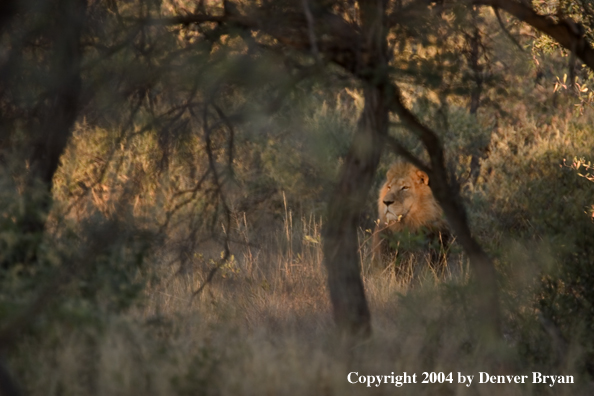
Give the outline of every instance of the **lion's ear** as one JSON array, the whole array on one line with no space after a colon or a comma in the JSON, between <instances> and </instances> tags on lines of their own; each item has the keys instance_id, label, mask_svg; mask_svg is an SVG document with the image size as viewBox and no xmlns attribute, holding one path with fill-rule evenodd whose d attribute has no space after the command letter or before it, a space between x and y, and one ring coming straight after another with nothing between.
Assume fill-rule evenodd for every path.
<instances>
[{"instance_id":1,"label":"lion's ear","mask_svg":"<svg viewBox=\"0 0 594 396\"><path fill-rule=\"evenodd\" d=\"M424 172L420 170L417 170L416 174L417 174L420 183L425 183L423 184L428 185L429 183L429 179L428 175Z\"/></svg>"}]
</instances>

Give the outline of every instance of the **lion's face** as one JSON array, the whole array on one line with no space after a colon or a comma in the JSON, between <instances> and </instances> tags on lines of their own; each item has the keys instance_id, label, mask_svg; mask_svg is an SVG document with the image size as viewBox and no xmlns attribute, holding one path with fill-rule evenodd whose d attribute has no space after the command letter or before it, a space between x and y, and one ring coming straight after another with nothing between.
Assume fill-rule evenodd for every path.
<instances>
[{"instance_id":1,"label":"lion's face","mask_svg":"<svg viewBox=\"0 0 594 396\"><path fill-rule=\"evenodd\" d=\"M440 208L433 196L430 188L428 175L411 164L403 162L398 162L392 166L387 175L387 180L380 192L378 207L381 228L387 227L393 231L400 231L406 228L413 231L425 226L432 227L442 222L442 213Z\"/></svg>"}]
</instances>

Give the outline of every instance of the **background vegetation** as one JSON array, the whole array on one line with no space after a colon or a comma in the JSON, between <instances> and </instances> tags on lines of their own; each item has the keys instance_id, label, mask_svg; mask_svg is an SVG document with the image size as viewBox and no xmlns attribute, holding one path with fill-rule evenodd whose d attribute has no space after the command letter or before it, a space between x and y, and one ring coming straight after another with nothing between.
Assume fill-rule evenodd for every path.
<instances>
[{"instance_id":1,"label":"background vegetation","mask_svg":"<svg viewBox=\"0 0 594 396\"><path fill-rule=\"evenodd\" d=\"M548 394L591 394L594 371L594 203L592 69L588 64L593 16L589 2L452 2L380 1L386 21L385 70L347 69L351 51L366 60L366 45L341 36L345 46L334 47L325 41L338 18L355 32L374 31L365 20L365 6L353 1L265 1L87 0L17 0L0 3L0 392L9 395L130 395L329 394L394 393L389 385L370 390L347 382L349 371L375 375L425 371L462 373L575 375L574 385L415 385L397 389L404 394ZM348 212L336 198L354 147L369 144L359 140L375 77L383 77L400 89L405 106L440 138L451 194L462 202L472 233L494 265L501 324L495 337L485 337L485 305L474 305L485 293L461 244L454 243L445 275L433 271L422 254L412 258L416 275L386 270L370 271L370 236L374 226L376 193L391 162L397 158L386 141L378 170L370 178L371 191L362 191L365 206L356 210L356 271L361 273L373 334L345 344L336 332L336 308L329 294L323 248L334 207ZM387 118L387 134L424 163L431 164L432 155L400 113ZM513 5L527 7L548 21L545 29L531 19L513 19ZM565 28L578 38L570 45L541 31Z\"/></svg>"}]
</instances>

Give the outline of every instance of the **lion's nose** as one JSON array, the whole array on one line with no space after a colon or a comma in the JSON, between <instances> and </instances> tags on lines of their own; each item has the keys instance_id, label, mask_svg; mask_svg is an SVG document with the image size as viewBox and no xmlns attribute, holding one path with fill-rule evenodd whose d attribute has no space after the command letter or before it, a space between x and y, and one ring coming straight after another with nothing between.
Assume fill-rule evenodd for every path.
<instances>
[{"instance_id":1,"label":"lion's nose","mask_svg":"<svg viewBox=\"0 0 594 396\"><path fill-rule=\"evenodd\" d=\"M392 200L383 200L383 203L387 206L389 206L395 202Z\"/></svg>"}]
</instances>

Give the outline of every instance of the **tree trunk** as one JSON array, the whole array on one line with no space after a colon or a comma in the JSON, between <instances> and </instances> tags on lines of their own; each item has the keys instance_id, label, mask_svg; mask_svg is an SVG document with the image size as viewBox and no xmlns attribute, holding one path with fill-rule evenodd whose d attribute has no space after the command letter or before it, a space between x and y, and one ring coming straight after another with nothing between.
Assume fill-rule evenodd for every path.
<instances>
[{"instance_id":1,"label":"tree trunk","mask_svg":"<svg viewBox=\"0 0 594 396\"><path fill-rule=\"evenodd\" d=\"M23 193L26 204L23 216L18 220L19 228L32 237L24 240L24 245L14 250L19 257L8 258L5 262L0 262L0 266L10 266L12 262L30 263L36 261L37 242L45 227L45 218L51 207L51 192L53 185L53 179L72 132L77 117L82 84L80 72L81 67L82 51L80 42L85 19L87 5L86 0L58 0L56 6L53 23L48 24L41 35L52 41L49 70L44 83L48 93L49 103L43 106L40 119L30 122L28 131L32 149L28 159L29 168ZM7 78L19 78L18 71L14 71L14 75ZM39 188L43 190L39 195Z\"/></svg>"},{"instance_id":2,"label":"tree trunk","mask_svg":"<svg viewBox=\"0 0 594 396\"><path fill-rule=\"evenodd\" d=\"M361 43L361 47L369 48L367 55L373 58L375 68L371 72L375 78L370 77L367 81L373 81L377 84L368 83L364 90L365 104L354 139L341 171L339 182L329 202L328 209L328 218L324 232L324 248L325 262L328 272L328 281L335 322L339 330L346 337L368 337L371 333L371 318L364 291L359 263L357 227L367 200L374 176L378 166L382 148L383 137L387 135L389 110L385 87L387 86L386 63L386 41L383 20L385 13L385 2L380 0L371 4L361 4L361 17L367 43Z\"/></svg>"},{"instance_id":3,"label":"tree trunk","mask_svg":"<svg viewBox=\"0 0 594 396\"><path fill-rule=\"evenodd\" d=\"M78 107L82 84L80 72L82 55L80 40L86 12L86 0L62 0L57 14L58 18L56 22L57 31L51 33L54 37L55 46L52 68L48 76L48 85L57 87L53 90L53 100L47 108L43 123L35 135L37 140L30 161L32 169L32 176L41 180L51 190L54 175L59 165L60 158L64 151L71 135L78 113Z\"/></svg>"},{"instance_id":4,"label":"tree trunk","mask_svg":"<svg viewBox=\"0 0 594 396\"><path fill-rule=\"evenodd\" d=\"M357 227L367 200L374 176L378 166L381 152L381 135L386 133L388 121L388 114L383 91L377 87L367 87L365 91L365 104L358 129L342 169L339 182L330 200L328 208L328 218L324 232L324 247L325 261L328 271L328 280L331 300L334 311L334 318L339 330L355 336L368 336L371 332L370 315L365 296L361 276L361 269L359 264Z\"/></svg>"}]
</instances>

